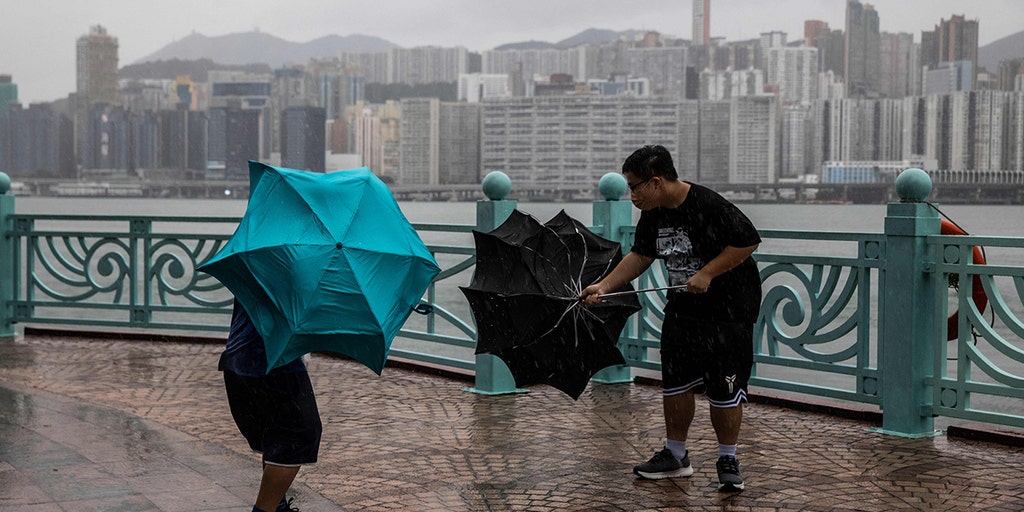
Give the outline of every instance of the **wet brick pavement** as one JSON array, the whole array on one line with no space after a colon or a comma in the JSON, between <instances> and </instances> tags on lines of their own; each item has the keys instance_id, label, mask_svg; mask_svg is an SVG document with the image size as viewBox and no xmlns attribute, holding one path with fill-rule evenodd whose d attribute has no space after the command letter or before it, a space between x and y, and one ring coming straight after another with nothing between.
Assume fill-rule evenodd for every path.
<instances>
[{"instance_id":1,"label":"wet brick pavement","mask_svg":"<svg viewBox=\"0 0 1024 512\"><path fill-rule=\"evenodd\" d=\"M689 442L695 473L691 478L654 481L637 480L630 467L648 458L663 442L660 389L643 385L591 385L577 403L551 388L537 387L527 394L487 396L464 392L468 382L389 366L380 378L356 362L314 355L309 365L325 428L319 464L302 468L294 490L302 511L655 511L718 510L757 511L1024 510L1024 448L938 436L913 440L874 433L870 423L759 403L747 404L739 451L748 489L738 494L717 493L714 463L717 446L707 419L707 404L701 400ZM0 342L0 511L122 511L248 510L258 484L258 459L250 453L231 421L216 365L220 344L103 340L44 334Z\"/></svg>"}]
</instances>

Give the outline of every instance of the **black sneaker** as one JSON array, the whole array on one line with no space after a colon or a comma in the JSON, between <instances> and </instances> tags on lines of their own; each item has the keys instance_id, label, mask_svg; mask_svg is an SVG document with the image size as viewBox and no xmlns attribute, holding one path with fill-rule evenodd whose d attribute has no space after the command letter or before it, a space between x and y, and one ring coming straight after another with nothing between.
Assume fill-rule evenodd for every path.
<instances>
[{"instance_id":1,"label":"black sneaker","mask_svg":"<svg viewBox=\"0 0 1024 512\"><path fill-rule=\"evenodd\" d=\"M678 477L686 477L693 474L693 469L690 464L688 453L684 455L682 460L677 459L669 449L666 448L658 452L647 462L636 466L633 469L634 474L647 479L658 479Z\"/></svg>"},{"instance_id":2,"label":"black sneaker","mask_svg":"<svg viewBox=\"0 0 1024 512\"><path fill-rule=\"evenodd\" d=\"M294 497L290 498L284 497L281 502L275 510L275 512L301 512L298 508L293 507L291 505L295 498Z\"/></svg>"},{"instance_id":3,"label":"black sneaker","mask_svg":"<svg viewBox=\"0 0 1024 512\"><path fill-rule=\"evenodd\" d=\"M737 492L744 489L744 484L738 461L735 457L727 456L720 456L716 464L718 476L720 484L719 490L723 492Z\"/></svg>"}]
</instances>

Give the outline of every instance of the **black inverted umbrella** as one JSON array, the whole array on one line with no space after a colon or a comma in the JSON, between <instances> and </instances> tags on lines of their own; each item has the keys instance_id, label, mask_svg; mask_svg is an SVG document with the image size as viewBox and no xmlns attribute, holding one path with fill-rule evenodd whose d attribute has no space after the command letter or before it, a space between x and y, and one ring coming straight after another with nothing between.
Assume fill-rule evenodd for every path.
<instances>
[{"instance_id":1,"label":"black inverted umbrella","mask_svg":"<svg viewBox=\"0 0 1024 512\"><path fill-rule=\"evenodd\" d=\"M472 285L460 288L468 299L476 321L478 334L476 354L489 353L501 358L509 368L518 386L547 383L577 400L593 375L603 368L625 363L616 343L628 317L641 308L635 294L612 295L598 304L585 308L577 298L582 289L606 276L622 258L620 244L599 237L563 211L545 224L515 209L502 225L488 233L473 231L478 259ZM630 284L616 291L633 290Z\"/></svg>"}]
</instances>

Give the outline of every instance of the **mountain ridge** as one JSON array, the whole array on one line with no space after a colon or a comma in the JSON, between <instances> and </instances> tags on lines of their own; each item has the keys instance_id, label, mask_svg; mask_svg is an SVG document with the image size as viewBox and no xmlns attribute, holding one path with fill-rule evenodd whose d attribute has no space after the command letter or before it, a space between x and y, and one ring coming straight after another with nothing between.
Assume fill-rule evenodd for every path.
<instances>
[{"instance_id":1,"label":"mountain ridge","mask_svg":"<svg viewBox=\"0 0 1024 512\"><path fill-rule=\"evenodd\" d=\"M322 36L303 43L289 41L258 30L215 36L208 36L195 32L135 61L132 65L161 61L208 59L219 65L236 66L263 64L276 68L290 64L304 64L313 58L331 58L343 52L363 52L386 51L399 46L385 39L370 35L354 34L343 36L334 34ZM507 43L493 48L497 50L522 49L564 49L586 44L605 43L625 38L631 40L647 31L635 30L616 31L607 29L589 28L577 34L557 42L539 41L533 40ZM978 51L979 65L994 73L998 71L999 61L1011 58L1024 58L1024 29L980 47Z\"/></svg>"}]
</instances>

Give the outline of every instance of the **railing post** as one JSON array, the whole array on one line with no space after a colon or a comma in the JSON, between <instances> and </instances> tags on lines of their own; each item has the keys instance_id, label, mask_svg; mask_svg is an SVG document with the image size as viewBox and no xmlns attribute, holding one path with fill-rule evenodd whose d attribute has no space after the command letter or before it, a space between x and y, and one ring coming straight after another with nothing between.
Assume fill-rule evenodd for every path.
<instances>
[{"instance_id":1,"label":"railing post","mask_svg":"<svg viewBox=\"0 0 1024 512\"><path fill-rule=\"evenodd\" d=\"M882 327L879 341L883 422L881 432L906 437L923 437L935 434L932 410L932 395L926 380L931 377L936 349L934 335L935 314L933 305L936 276L927 270L928 249L926 243L926 235L939 234L940 221L935 210L924 201L931 192L931 181L925 172L918 169L906 169L897 177L895 187L901 202L888 204L884 230L886 237L886 262L881 283L879 322Z\"/></svg>"},{"instance_id":2,"label":"railing post","mask_svg":"<svg viewBox=\"0 0 1024 512\"><path fill-rule=\"evenodd\" d=\"M14 281L17 277L15 265L14 250L14 242L9 234L10 222L9 217L15 213L15 197L8 194L12 182L6 173L0 172L0 338L7 338L15 336L14 315L12 308L14 288Z\"/></svg>"},{"instance_id":3,"label":"railing post","mask_svg":"<svg viewBox=\"0 0 1024 512\"><path fill-rule=\"evenodd\" d=\"M501 171L493 171L483 178L482 185L483 193L490 199L477 202L476 230L486 232L490 231L501 225L517 207L517 201L504 199L511 190L511 179ZM489 395L527 392L525 390L516 388L515 380L506 364L499 358L491 354L476 354L475 359L475 379L473 388L466 388L467 391Z\"/></svg>"},{"instance_id":4,"label":"railing post","mask_svg":"<svg viewBox=\"0 0 1024 512\"><path fill-rule=\"evenodd\" d=\"M629 188L624 177L618 173L609 172L599 180L598 189L604 200L593 202L593 226L603 226L601 235L605 238L621 244L623 254L627 253L630 248L627 244L621 228L632 226L632 202L620 200ZM607 384L632 382L631 368L628 364L606 367L596 373L591 380L597 382ZM635 346L625 344L621 335L618 347L628 359L630 350L637 350ZM628 332L634 319L630 318L623 332Z\"/></svg>"}]
</instances>

